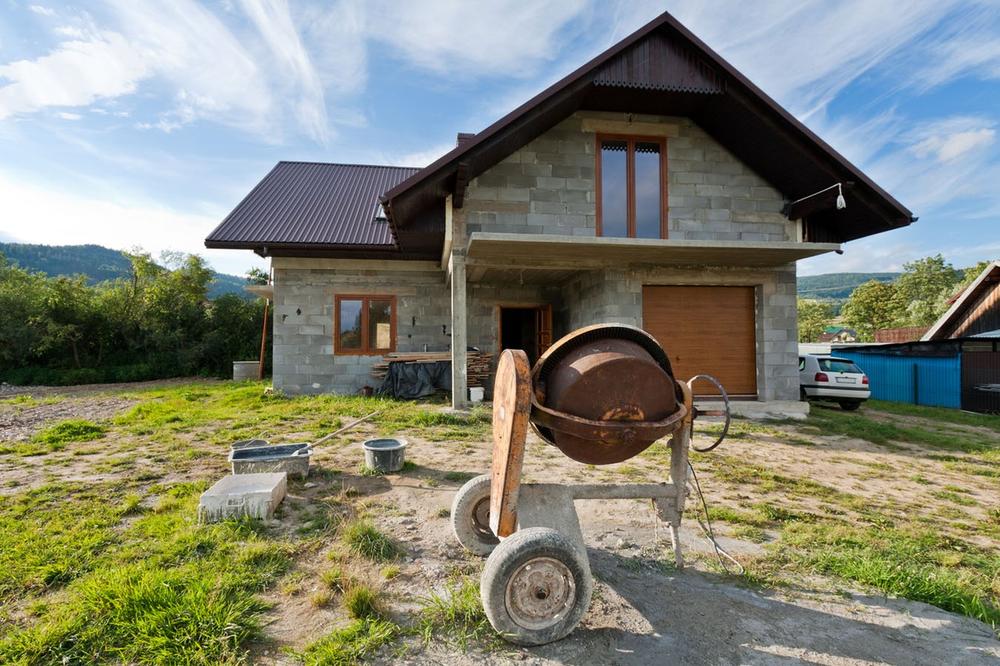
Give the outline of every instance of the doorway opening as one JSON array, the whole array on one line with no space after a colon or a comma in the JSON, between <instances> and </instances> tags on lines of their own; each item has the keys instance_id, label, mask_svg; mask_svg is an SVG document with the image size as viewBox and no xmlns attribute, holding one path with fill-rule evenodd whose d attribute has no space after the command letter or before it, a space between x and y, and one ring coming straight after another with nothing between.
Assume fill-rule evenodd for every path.
<instances>
[{"instance_id":1,"label":"doorway opening","mask_svg":"<svg viewBox=\"0 0 1000 666\"><path fill-rule=\"evenodd\" d=\"M498 342L499 352L508 349L523 349L532 365L544 351L551 345L552 331L551 305L540 306L498 306Z\"/></svg>"}]
</instances>

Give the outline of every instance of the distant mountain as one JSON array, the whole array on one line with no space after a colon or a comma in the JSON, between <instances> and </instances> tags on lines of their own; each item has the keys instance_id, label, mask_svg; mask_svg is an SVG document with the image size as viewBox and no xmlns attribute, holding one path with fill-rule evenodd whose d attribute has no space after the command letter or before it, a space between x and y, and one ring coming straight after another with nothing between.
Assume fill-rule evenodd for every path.
<instances>
[{"instance_id":1,"label":"distant mountain","mask_svg":"<svg viewBox=\"0 0 1000 666\"><path fill-rule=\"evenodd\" d=\"M130 262L122 252L97 245L78 245L54 246L35 244L0 243L0 251L10 262L30 271L43 272L51 276L86 275L90 284L129 276ZM233 293L242 297L251 298L244 288L247 284L245 278L237 276L213 272L214 277L209 285L208 296L213 299L227 293Z\"/></svg>"},{"instance_id":2,"label":"distant mountain","mask_svg":"<svg viewBox=\"0 0 1000 666\"><path fill-rule=\"evenodd\" d=\"M797 291L799 297L813 299L825 299L840 300L848 298L854 289L858 286L872 280L884 282L892 282L902 274L897 272L885 272L883 273L834 273L799 277L797 281Z\"/></svg>"}]
</instances>

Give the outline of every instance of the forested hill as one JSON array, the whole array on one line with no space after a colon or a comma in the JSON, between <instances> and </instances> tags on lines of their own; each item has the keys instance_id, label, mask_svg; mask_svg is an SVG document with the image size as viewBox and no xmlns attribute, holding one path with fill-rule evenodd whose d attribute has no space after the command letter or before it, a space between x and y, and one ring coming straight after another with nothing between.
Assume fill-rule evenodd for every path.
<instances>
[{"instance_id":1,"label":"forested hill","mask_svg":"<svg viewBox=\"0 0 1000 666\"><path fill-rule=\"evenodd\" d=\"M799 277L797 281L797 291L799 297L810 299L834 299L838 300L847 299L856 287L869 281L893 282L901 273L889 272L881 273L834 273Z\"/></svg>"},{"instance_id":2,"label":"forested hill","mask_svg":"<svg viewBox=\"0 0 1000 666\"><path fill-rule=\"evenodd\" d=\"M122 252L97 245L77 245L55 246L35 244L0 243L0 251L10 262L30 271L43 272L50 276L60 276L85 275L91 284L129 276L130 261ZM213 279L209 286L208 296L213 299L228 292L244 297L251 297L245 290L246 280L241 277L213 272Z\"/></svg>"}]
</instances>

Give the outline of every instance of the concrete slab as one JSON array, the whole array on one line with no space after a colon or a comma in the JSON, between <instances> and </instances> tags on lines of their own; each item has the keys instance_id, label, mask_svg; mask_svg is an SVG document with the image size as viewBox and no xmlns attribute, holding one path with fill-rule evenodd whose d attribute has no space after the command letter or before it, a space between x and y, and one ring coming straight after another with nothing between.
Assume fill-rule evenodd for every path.
<instances>
[{"instance_id":1,"label":"concrete slab","mask_svg":"<svg viewBox=\"0 0 1000 666\"><path fill-rule=\"evenodd\" d=\"M731 415L753 420L764 420L773 419L780 420L787 419L804 420L809 414L809 403L801 401L785 401L775 400L771 401L731 400L730 407ZM725 407L721 401L705 400L695 400L696 406L704 410L721 410Z\"/></svg>"},{"instance_id":2,"label":"concrete slab","mask_svg":"<svg viewBox=\"0 0 1000 666\"><path fill-rule=\"evenodd\" d=\"M257 473L225 476L201 495L198 512L199 522L215 522L229 518L250 517L260 519L270 518L285 496L287 489L287 473Z\"/></svg>"}]
</instances>

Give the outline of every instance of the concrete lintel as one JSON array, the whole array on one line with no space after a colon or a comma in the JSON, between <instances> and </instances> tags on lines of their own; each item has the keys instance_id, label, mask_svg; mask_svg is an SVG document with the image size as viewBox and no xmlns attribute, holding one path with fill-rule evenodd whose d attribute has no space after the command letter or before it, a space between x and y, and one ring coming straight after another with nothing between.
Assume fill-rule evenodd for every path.
<instances>
[{"instance_id":1,"label":"concrete lintel","mask_svg":"<svg viewBox=\"0 0 1000 666\"><path fill-rule=\"evenodd\" d=\"M580 237L560 235L529 235L506 233L475 232L470 235L467 253L471 261L508 261L516 257L537 266L580 259L612 266L643 263L658 264L749 266L779 266L805 258L839 250L841 246L835 243L809 243L789 241L729 241L615 238L607 237Z\"/></svg>"}]
</instances>

